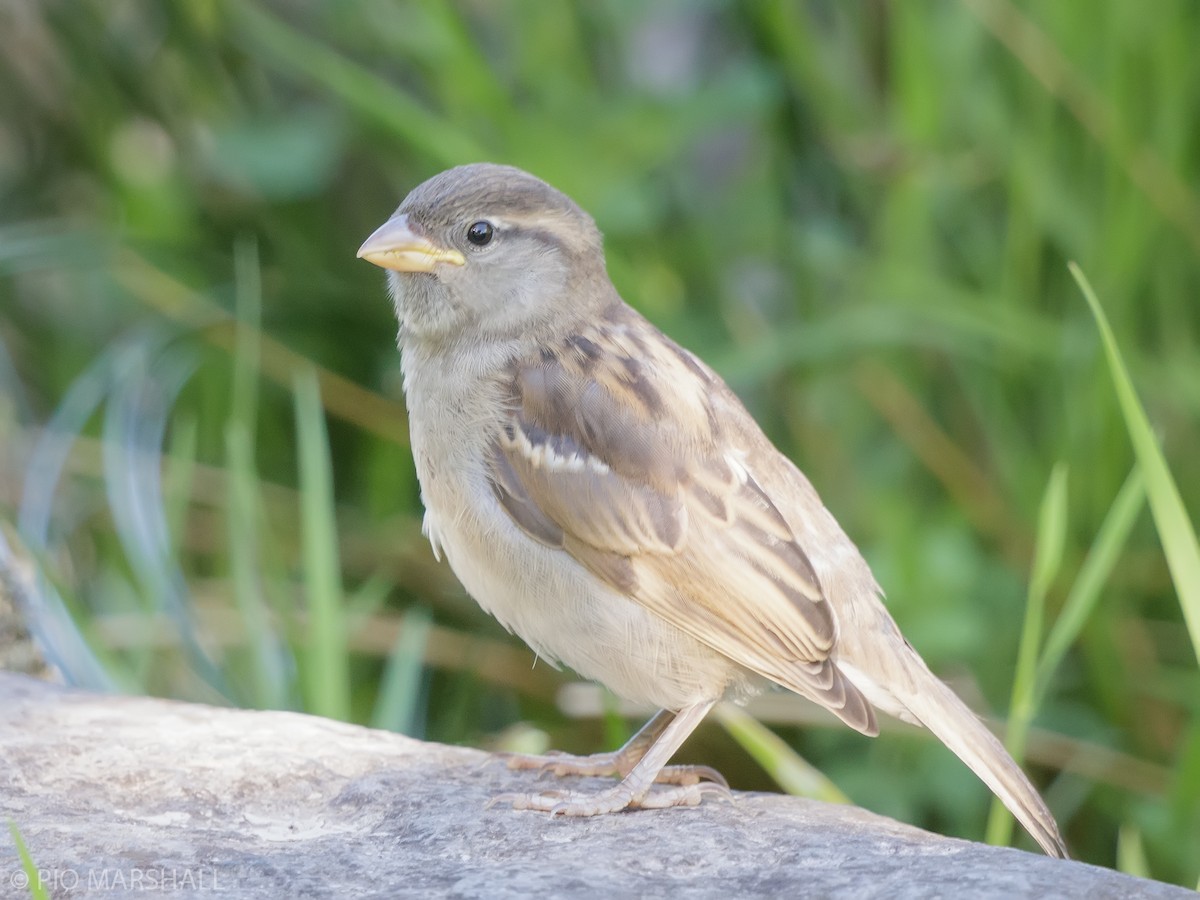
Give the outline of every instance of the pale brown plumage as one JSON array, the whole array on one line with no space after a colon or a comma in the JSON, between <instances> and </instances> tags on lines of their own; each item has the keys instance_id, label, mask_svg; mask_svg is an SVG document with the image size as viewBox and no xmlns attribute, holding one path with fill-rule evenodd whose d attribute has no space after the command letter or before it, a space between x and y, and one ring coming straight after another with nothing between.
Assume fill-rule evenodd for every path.
<instances>
[{"instance_id":1,"label":"pale brown plumage","mask_svg":"<svg viewBox=\"0 0 1200 900\"><path fill-rule=\"evenodd\" d=\"M564 195L519 169L482 164L444 172L412 191L393 218L367 240L359 255L387 268L398 316L414 455L427 510L426 529L475 599L546 658L561 661L628 697L666 708L624 750L598 759L552 759L559 772L619 773L621 784L600 794L505 796L516 805L582 816L630 807L689 804L722 790L711 771L663 768L674 751L720 697L744 695L765 679L806 695L864 734L877 734L875 708L930 728L996 792L1049 854L1066 856L1063 842L1043 801L993 735L926 667L889 617L869 569L800 471L777 452L720 377L623 303L606 275L599 233L589 217Z\"/></svg>"},{"instance_id":2,"label":"pale brown plumage","mask_svg":"<svg viewBox=\"0 0 1200 900\"><path fill-rule=\"evenodd\" d=\"M565 551L595 574L663 619L754 672L819 702L860 732L878 733L872 708L831 661L837 625L809 561L786 520L740 460L744 453L725 431L747 416L716 375L696 358L661 335L651 342L652 326L622 303L615 302L585 328L515 364L508 401L513 413L492 445L492 469L497 497L518 524L534 538Z\"/></svg>"}]
</instances>

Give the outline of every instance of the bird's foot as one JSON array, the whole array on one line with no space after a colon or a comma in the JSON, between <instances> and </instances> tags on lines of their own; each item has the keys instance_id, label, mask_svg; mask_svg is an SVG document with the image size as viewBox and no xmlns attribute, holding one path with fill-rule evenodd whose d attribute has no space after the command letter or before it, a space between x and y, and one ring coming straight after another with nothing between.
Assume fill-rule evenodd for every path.
<instances>
[{"instance_id":1,"label":"bird's foot","mask_svg":"<svg viewBox=\"0 0 1200 900\"><path fill-rule=\"evenodd\" d=\"M627 778L637 760L621 751L582 756L551 751L542 755L510 754L498 754L512 770L533 770L558 777L571 776ZM663 767L655 777L655 783L685 786L708 782L728 789L728 782L717 770L707 766L680 765Z\"/></svg>"},{"instance_id":2,"label":"bird's foot","mask_svg":"<svg viewBox=\"0 0 1200 900\"><path fill-rule=\"evenodd\" d=\"M723 784L706 780L677 786L657 791L636 791L624 782L610 789L594 794L569 791L549 791L533 794L508 793L496 796L488 804L488 808L502 803L511 805L513 809L522 810L527 809L548 812L552 817L559 816L585 817L611 813L629 809L662 809L685 806L691 807L698 806L707 795L733 802L732 792Z\"/></svg>"}]
</instances>

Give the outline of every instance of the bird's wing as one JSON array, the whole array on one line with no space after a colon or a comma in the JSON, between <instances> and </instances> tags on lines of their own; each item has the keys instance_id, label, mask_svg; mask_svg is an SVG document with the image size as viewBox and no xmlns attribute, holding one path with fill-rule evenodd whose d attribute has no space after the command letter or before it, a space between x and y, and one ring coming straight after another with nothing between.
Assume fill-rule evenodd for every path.
<instances>
[{"instance_id":1,"label":"bird's wing","mask_svg":"<svg viewBox=\"0 0 1200 900\"><path fill-rule=\"evenodd\" d=\"M595 326L513 367L509 417L492 442L490 464L495 495L516 523L533 538L569 554L605 582L680 629L747 668L821 703L856 729L873 735L877 729L871 705L836 667L838 623L803 546L755 477L753 463L728 421L758 428L717 376L623 305Z\"/></svg>"}]
</instances>

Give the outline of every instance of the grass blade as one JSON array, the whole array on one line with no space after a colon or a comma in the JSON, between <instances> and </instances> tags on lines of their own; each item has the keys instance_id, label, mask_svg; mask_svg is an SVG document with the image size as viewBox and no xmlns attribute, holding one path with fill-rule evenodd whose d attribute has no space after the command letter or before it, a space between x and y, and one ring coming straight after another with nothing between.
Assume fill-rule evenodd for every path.
<instances>
[{"instance_id":1,"label":"grass blade","mask_svg":"<svg viewBox=\"0 0 1200 900\"><path fill-rule=\"evenodd\" d=\"M1035 690L1038 656L1044 619L1045 599L1061 567L1067 527L1067 468L1061 461L1053 469L1040 507L1032 573L1030 579L1024 620L1013 687L1005 745L1014 759L1020 762L1023 756L1029 729L1036 712ZM986 833L986 842L997 845L1007 845L1011 839L1013 819L999 799L993 797Z\"/></svg>"},{"instance_id":2,"label":"grass blade","mask_svg":"<svg viewBox=\"0 0 1200 900\"><path fill-rule=\"evenodd\" d=\"M324 90L333 94L363 117L379 125L400 141L419 149L433 159L449 166L491 157L466 131L448 119L428 110L407 94L335 50L327 43L313 40L282 20L251 4L231 4L228 8L236 15L242 34L256 55L272 63L311 78Z\"/></svg>"},{"instance_id":3,"label":"grass blade","mask_svg":"<svg viewBox=\"0 0 1200 900\"><path fill-rule=\"evenodd\" d=\"M1071 645L1094 610L1102 588L1117 561L1145 500L1144 483L1139 469L1135 467L1114 500L1077 575L1061 611L1048 636L1038 664L1034 702L1039 706L1048 689L1050 680Z\"/></svg>"},{"instance_id":4,"label":"grass blade","mask_svg":"<svg viewBox=\"0 0 1200 900\"><path fill-rule=\"evenodd\" d=\"M1145 481L1148 500L1196 656L1200 661L1200 545L1164 456L1137 395L1106 316L1086 276L1076 264L1070 262L1069 267L1091 310L1102 338L1114 386L1141 471Z\"/></svg>"},{"instance_id":5,"label":"grass blade","mask_svg":"<svg viewBox=\"0 0 1200 900\"><path fill-rule=\"evenodd\" d=\"M256 242L251 238L243 238L236 243L234 249L236 304L238 326L235 334L233 386L230 417L244 424L252 453L254 448L254 427L257 421L258 386L261 351L259 338L261 334L261 275Z\"/></svg>"},{"instance_id":6,"label":"grass blade","mask_svg":"<svg viewBox=\"0 0 1200 900\"><path fill-rule=\"evenodd\" d=\"M422 607L413 607L405 611L397 638L387 663L371 722L372 727L389 730L420 738L422 730L419 726L420 699L422 692L425 647L431 630L432 618L428 610Z\"/></svg>"},{"instance_id":7,"label":"grass blade","mask_svg":"<svg viewBox=\"0 0 1200 900\"><path fill-rule=\"evenodd\" d=\"M1119 827L1117 838L1116 859L1116 866L1117 870L1126 874L1141 878L1152 878L1143 843L1141 831L1135 824L1125 823Z\"/></svg>"},{"instance_id":8,"label":"grass blade","mask_svg":"<svg viewBox=\"0 0 1200 900\"><path fill-rule=\"evenodd\" d=\"M9 829L26 879L30 897L34 900L49 900L50 895L46 887L42 882L38 869L21 836L15 823L9 820Z\"/></svg>"},{"instance_id":9,"label":"grass blade","mask_svg":"<svg viewBox=\"0 0 1200 900\"><path fill-rule=\"evenodd\" d=\"M345 720L350 717L350 696L346 622L343 607L329 449L316 375L311 368L296 374L294 396L298 436L304 566L304 577L310 613L305 672L309 712Z\"/></svg>"},{"instance_id":10,"label":"grass blade","mask_svg":"<svg viewBox=\"0 0 1200 900\"><path fill-rule=\"evenodd\" d=\"M247 693L255 706L265 709L280 709L289 707L288 667L284 651L270 621L258 564L259 548L257 533L261 521L256 474L252 457L251 439L240 421L230 419L225 430L228 480L228 499L227 526L231 588L251 657L251 674Z\"/></svg>"},{"instance_id":11,"label":"grass blade","mask_svg":"<svg viewBox=\"0 0 1200 900\"><path fill-rule=\"evenodd\" d=\"M740 746L768 772L786 793L833 803L849 804L850 800L832 781L801 757L779 737L738 706L727 702L716 705L713 715Z\"/></svg>"}]
</instances>

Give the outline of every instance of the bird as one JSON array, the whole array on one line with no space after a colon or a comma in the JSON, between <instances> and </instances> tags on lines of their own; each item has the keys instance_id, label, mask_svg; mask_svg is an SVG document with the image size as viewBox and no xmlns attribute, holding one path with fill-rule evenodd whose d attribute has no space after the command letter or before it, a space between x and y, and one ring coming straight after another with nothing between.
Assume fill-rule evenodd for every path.
<instances>
[{"instance_id":1,"label":"bird","mask_svg":"<svg viewBox=\"0 0 1200 900\"><path fill-rule=\"evenodd\" d=\"M661 710L620 751L592 756L549 755L515 759L514 767L548 767L557 775L611 775L620 780L599 791L558 790L500 795L494 802L566 816L592 816L632 809L698 805L705 797L729 796L725 779L708 767L666 765L717 701L744 699L773 684L807 697L865 736L878 734L877 711L929 729L986 783L1050 857L1068 857L1052 812L999 740L952 690L931 672L888 613L870 567L803 474L769 439L720 375L625 303L609 278L600 231L591 216L567 195L519 167L477 162L443 171L417 186L359 248L357 257L384 268L395 311L412 452L424 509L423 532L478 604L546 660L607 686L620 697Z\"/></svg>"}]
</instances>

